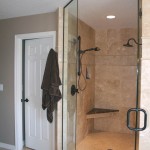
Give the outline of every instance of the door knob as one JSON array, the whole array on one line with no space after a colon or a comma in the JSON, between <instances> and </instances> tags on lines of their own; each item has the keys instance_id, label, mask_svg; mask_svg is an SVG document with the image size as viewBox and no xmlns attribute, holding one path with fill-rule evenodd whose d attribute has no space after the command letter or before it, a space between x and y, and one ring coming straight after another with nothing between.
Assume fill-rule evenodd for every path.
<instances>
[{"instance_id":1,"label":"door knob","mask_svg":"<svg viewBox=\"0 0 150 150\"><path fill-rule=\"evenodd\" d=\"M27 102L30 100L26 99L23 101Z\"/></svg>"},{"instance_id":2,"label":"door knob","mask_svg":"<svg viewBox=\"0 0 150 150\"><path fill-rule=\"evenodd\" d=\"M25 99L21 99L21 102L29 102L29 100L27 99L23 100Z\"/></svg>"}]
</instances>

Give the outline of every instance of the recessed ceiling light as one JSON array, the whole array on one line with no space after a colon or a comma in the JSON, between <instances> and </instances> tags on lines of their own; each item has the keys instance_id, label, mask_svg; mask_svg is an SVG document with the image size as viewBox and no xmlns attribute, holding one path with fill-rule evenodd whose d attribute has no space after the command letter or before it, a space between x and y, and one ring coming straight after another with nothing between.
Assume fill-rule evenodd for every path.
<instances>
[{"instance_id":1,"label":"recessed ceiling light","mask_svg":"<svg viewBox=\"0 0 150 150\"><path fill-rule=\"evenodd\" d=\"M109 15L105 18L110 19L115 19L117 17L113 15Z\"/></svg>"}]
</instances>

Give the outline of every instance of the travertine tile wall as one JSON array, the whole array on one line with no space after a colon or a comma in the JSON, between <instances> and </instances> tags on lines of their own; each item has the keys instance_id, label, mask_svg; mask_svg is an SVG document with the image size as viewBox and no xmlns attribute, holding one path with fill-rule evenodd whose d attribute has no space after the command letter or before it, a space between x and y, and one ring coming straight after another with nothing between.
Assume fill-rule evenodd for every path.
<instances>
[{"instance_id":1,"label":"travertine tile wall","mask_svg":"<svg viewBox=\"0 0 150 150\"><path fill-rule=\"evenodd\" d=\"M58 54L59 70L59 74L62 82L62 75L63 69L62 71L63 61L63 40L62 42L63 36L63 8L59 8L57 11L58 22L56 23L58 23L57 38L57 45L56 43L57 47L56 47ZM56 149L58 150L62 150L62 100L60 100L57 105L56 118L57 116L56 121L57 119L56 123L57 127L56 128L56 132L57 134L55 140L56 138ZM62 93L62 85L60 88L60 89Z\"/></svg>"},{"instance_id":2,"label":"travertine tile wall","mask_svg":"<svg viewBox=\"0 0 150 150\"><path fill-rule=\"evenodd\" d=\"M95 57L94 52L88 52L84 54L82 61L83 74L85 75L85 71L87 66L91 78L86 80L87 84L86 88L84 91L80 91L79 89L79 93L77 96L77 136L77 144L81 142L88 133L93 130L94 126L94 121L93 119L87 120L86 117L86 113L91 110L94 106L94 102L95 92L94 94L95 88L94 84L95 82ZM93 29L83 22L79 20L78 28L79 27L78 31L80 36L81 36L81 49L83 50L88 48L95 47L95 32ZM83 88L85 84L83 77L81 77L81 82L80 80L81 88Z\"/></svg>"},{"instance_id":3,"label":"travertine tile wall","mask_svg":"<svg viewBox=\"0 0 150 150\"><path fill-rule=\"evenodd\" d=\"M140 103L141 101L140 107L146 110L148 117L147 127L145 131L140 132L139 143L139 150L146 150L150 149L150 112L150 1L148 0L143 0L142 3L142 15L143 13L142 20L142 56L141 63L142 61L141 76L141 98ZM143 127L143 121L144 119L142 113L141 114L140 119L141 123L141 127Z\"/></svg>"},{"instance_id":4,"label":"travertine tile wall","mask_svg":"<svg viewBox=\"0 0 150 150\"><path fill-rule=\"evenodd\" d=\"M73 150L75 146L75 128L76 124L75 120L76 108L76 96L72 96L70 92L70 89L71 85L76 84L76 77L77 79L76 72L76 45L78 44L73 44L73 38L74 40L77 36L77 21L76 17L72 16L68 10L69 9L66 9L65 14L64 35L65 33L64 44L64 52L63 49L63 8L59 8L57 12L58 14L58 18L57 47L58 54L59 68L59 72L63 86L63 92L62 89L62 85L60 88L63 93L63 104L61 99L57 105L57 134L56 138L57 142L57 146L56 149L58 150L62 150L62 144L64 150L67 149L71 149ZM62 112L62 106L63 108L63 115ZM64 61L63 58L63 54L64 56ZM62 128L62 124L63 122L63 126ZM63 135L62 133L63 130Z\"/></svg>"},{"instance_id":5,"label":"travertine tile wall","mask_svg":"<svg viewBox=\"0 0 150 150\"><path fill-rule=\"evenodd\" d=\"M96 31L96 46L101 48L101 52L95 55L95 107L97 108L118 109L120 113L118 113L112 117L94 119L94 129L100 131L108 131L124 133L131 133L131 131L127 128L126 123L126 114L128 109L136 106L136 76L137 54L137 47L135 46L132 48L123 47L127 40L132 37L136 39L137 35L137 29L128 28L124 29L109 29L98 31Z\"/></svg>"}]
</instances>

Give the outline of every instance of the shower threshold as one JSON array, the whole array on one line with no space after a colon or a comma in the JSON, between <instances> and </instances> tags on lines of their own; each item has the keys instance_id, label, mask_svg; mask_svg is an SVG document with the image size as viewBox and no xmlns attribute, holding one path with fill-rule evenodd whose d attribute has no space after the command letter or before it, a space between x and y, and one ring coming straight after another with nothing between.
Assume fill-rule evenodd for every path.
<instances>
[{"instance_id":1,"label":"shower threshold","mask_svg":"<svg viewBox=\"0 0 150 150\"><path fill-rule=\"evenodd\" d=\"M119 110L115 109L109 109L97 108L93 108L93 109L89 111L86 115L87 119L94 118L105 117L109 117L119 112Z\"/></svg>"}]
</instances>

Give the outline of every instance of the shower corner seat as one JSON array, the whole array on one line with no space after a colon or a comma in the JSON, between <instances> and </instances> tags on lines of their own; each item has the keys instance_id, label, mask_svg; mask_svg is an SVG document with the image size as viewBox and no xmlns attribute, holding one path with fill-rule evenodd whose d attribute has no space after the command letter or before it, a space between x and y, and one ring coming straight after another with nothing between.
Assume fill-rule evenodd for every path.
<instances>
[{"instance_id":1,"label":"shower corner seat","mask_svg":"<svg viewBox=\"0 0 150 150\"><path fill-rule=\"evenodd\" d=\"M110 117L119 112L119 110L113 109L109 109L97 108L93 108L93 109L89 111L86 115L87 119L95 118L106 117Z\"/></svg>"}]
</instances>

